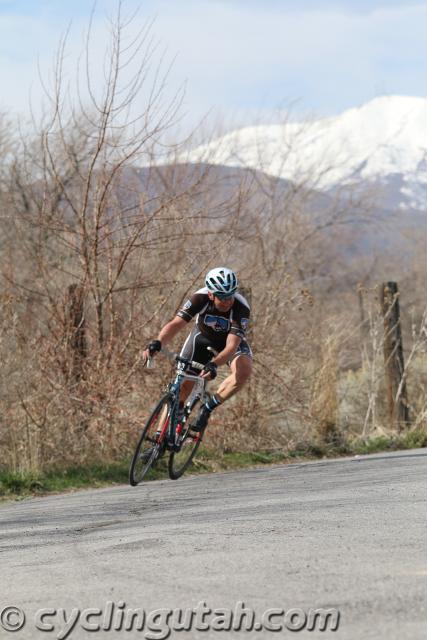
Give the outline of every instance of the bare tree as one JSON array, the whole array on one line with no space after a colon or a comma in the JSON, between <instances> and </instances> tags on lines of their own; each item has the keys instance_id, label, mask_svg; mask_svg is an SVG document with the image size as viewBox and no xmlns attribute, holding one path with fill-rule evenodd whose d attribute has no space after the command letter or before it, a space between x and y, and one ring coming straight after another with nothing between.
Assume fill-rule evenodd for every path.
<instances>
[{"instance_id":1,"label":"bare tree","mask_svg":"<svg viewBox=\"0 0 427 640\"><path fill-rule=\"evenodd\" d=\"M168 72L161 55L157 65L151 24L145 24L136 35L132 34L136 17L125 18L121 1L115 18L109 22L110 38L104 57L104 82L100 88L90 58L91 24L88 30L85 50L80 60L75 89L68 88L65 81L66 36L61 40L50 85L44 85L49 106L34 135L22 134L14 162L10 162L5 195L17 248L1 263L5 286L19 296L19 317L28 334L20 347L20 363L27 363L19 391L15 389L17 441L25 442L23 424L30 424L37 454L35 464L51 464L63 444L70 460L94 454L90 442L99 444L99 455L117 456L127 447L134 423L140 424L139 411L146 411L147 383L138 372L139 359L147 338L209 266L214 255L226 255L241 211L243 195L238 187L221 201L213 197L214 185L207 167L163 167L159 153L165 146L165 135L177 117L182 95L181 91L169 98L166 91ZM139 388L138 407L132 407L137 392ZM76 347L79 351L78 370L76 374ZM170 291L175 290L176 300L171 300Z\"/></svg>"}]
</instances>

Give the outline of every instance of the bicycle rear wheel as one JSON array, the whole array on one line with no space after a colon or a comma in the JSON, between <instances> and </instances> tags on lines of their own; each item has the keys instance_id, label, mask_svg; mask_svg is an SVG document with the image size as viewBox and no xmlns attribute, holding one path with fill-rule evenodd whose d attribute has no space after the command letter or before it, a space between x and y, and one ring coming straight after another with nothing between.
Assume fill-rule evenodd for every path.
<instances>
[{"instance_id":1,"label":"bicycle rear wheel","mask_svg":"<svg viewBox=\"0 0 427 640\"><path fill-rule=\"evenodd\" d=\"M169 477L174 480L180 478L190 465L202 441L204 430L198 433L193 431L191 428L196 422L201 407L200 398L192 404L188 417L185 422L182 434L180 440L180 447L179 451L174 451L169 455L168 467Z\"/></svg>"},{"instance_id":2,"label":"bicycle rear wheel","mask_svg":"<svg viewBox=\"0 0 427 640\"><path fill-rule=\"evenodd\" d=\"M129 472L129 481L131 486L137 486L143 479L148 471L163 453L170 416L171 402L170 398L167 394L159 402L148 419L138 442L131 464ZM160 436L156 435L160 432Z\"/></svg>"}]
</instances>

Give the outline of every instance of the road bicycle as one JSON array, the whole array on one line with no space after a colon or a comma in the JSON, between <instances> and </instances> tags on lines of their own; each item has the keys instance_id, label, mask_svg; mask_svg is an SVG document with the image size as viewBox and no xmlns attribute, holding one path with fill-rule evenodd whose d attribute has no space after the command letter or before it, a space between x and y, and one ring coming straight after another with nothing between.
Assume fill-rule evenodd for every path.
<instances>
[{"instance_id":1,"label":"road bicycle","mask_svg":"<svg viewBox=\"0 0 427 640\"><path fill-rule=\"evenodd\" d=\"M166 452L169 452L168 471L170 479L177 479L181 477L192 461L201 443L205 429L198 431L194 430L201 406L209 400L211 396L206 388L207 380L189 372L190 368L201 371L205 365L190 360L164 351L161 352L176 363L176 373L174 381L169 384L165 393L159 401L149 417L141 434L131 464L129 474L129 481L131 486L136 486L142 481L148 472ZM194 384L192 391L185 404L183 410L180 410L179 401L181 387L184 380L192 380ZM208 348L213 354L217 353L213 349Z\"/></svg>"}]
</instances>

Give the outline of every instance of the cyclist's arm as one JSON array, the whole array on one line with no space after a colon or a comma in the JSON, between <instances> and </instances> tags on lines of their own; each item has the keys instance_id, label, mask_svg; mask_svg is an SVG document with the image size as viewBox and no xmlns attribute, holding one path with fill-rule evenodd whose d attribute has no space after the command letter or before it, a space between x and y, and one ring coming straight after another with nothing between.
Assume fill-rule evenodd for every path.
<instances>
[{"instance_id":1,"label":"cyclist's arm","mask_svg":"<svg viewBox=\"0 0 427 640\"><path fill-rule=\"evenodd\" d=\"M229 361L233 357L241 342L241 338L235 334L229 333L227 337L225 348L214 357L211 361L219 366L224 364Z\"/></svg>"},{"instance_id":2,"label":"cyclist's arm","mask_svg":"<svg viewBox=\"0 0 427 640\"><path fill-rule=\"evenodd\" d=\"M191 296L181 307L177 312L177 315L162 328L157 338L164 345L171 341L179 331L190 322L193 318L202 308L206 304L207 296L196 293Z\"/></svg>"},{"instance_id":3,"label":"cyclist's arm","mask_svg":"<svg viewBox=\"0 0 427 640\"><path fill-rule=\"evenodd\" d=\"M188 325L189 322L178 316L175 316L172 320L167 323L161 330L157 338L161 342L163 346L170 342L179 332L184 326Z\"/></svg>"},{"instance_id":4,"label":"cyclist's arm","mask_svg":"<svg viewBox=\"0 0 427 640\"><path fill-rule=\"evenodd\" d=\"M196 293L187 300L177 312L177 315L163 327L158 335L156 340L160 342L162 346L164 346L171 341L180 330L191 321L196 314L201 310L208 300L208 296L205 294ZM149 358L149 353L148 346L143 353L143 357L145 361Z\"/></svg>"},{"instance_id":5,"label":"cyclist's arm","mask_svg":"<svg viewBox=\"0 0 427 640\"><path fill-rule=\"evenodd\" d=\"M172 340L175 336L184 326L188 324L187 321L177 316L176 316L163 327L158 335L157 340L159 340L163 346ZM143 352L143 363L146 363L150 357L149 348L147 347ZM155 355L154 353L150 356L152 357Z\"/></svg>"}]
</instances>

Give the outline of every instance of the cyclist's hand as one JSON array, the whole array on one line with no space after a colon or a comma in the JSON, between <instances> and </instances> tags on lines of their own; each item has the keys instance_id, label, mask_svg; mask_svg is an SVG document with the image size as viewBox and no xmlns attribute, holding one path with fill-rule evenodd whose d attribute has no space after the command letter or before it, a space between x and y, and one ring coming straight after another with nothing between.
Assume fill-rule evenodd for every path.
<instances>
[{"instance_id":1,"label":"cyclist's hand","mask_svg":"<svg viewBox=\"0 0 427 640\"><path fill-rule=\"evenodd\" d=\"M161 351L161 346L162 348L161 342L158 340L153 340L148 344L146 348L143 352L143 357L142 355L143 363L146 364L157 352Z\"/></svg>"},{"instance_id":2,"label":"cyclist's hand","mask_svg":"<svg viewBox=\"0 0 427 640\"><path fill-rule=\"evenodd\" d=\"M204 367L204 368L201 373L201 377L205 379L209 379L213 380L217 375L217 364L213 362L208 362Z\"/></svg>"}]
</instances>

